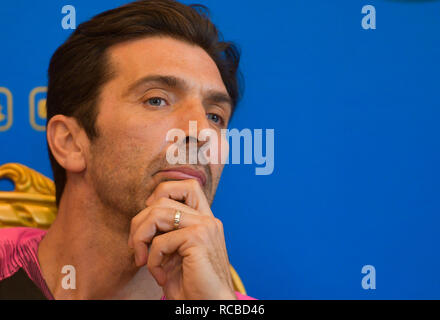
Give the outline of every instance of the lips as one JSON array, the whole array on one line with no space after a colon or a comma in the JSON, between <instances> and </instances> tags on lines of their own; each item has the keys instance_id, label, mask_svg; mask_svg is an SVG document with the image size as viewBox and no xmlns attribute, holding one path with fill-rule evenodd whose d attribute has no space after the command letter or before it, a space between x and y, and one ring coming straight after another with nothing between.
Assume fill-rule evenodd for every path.
<instances>
[{"instance_id":1,"label":"lips","mask_svg":"<svg viewBox=\"0 0 440 320\"><path fill-rule=\"evenodd\" d=\"M159 171L159 173L160 173L166 176L167 178L179 180L194 179L198 180L202 187L203 186L207 183L206 182L207 178L204 172L188 167L174 167L176 168L171 168Z\"/></svg>"}]
</instances>

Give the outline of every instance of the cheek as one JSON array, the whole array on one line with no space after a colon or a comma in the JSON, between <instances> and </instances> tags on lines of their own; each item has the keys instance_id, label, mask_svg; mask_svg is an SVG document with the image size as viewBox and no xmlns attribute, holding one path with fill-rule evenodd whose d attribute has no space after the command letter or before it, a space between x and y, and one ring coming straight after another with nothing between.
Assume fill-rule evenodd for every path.
<instances>
[{"instance_id":1,"label":"cheek","mask_svg":"<svg viewBox=\"0 0 440 320\"><path fill-rule=\"evenodd\" d=\"M164 153L167 143L166 138L167 132L174 126L168 121L163 119L163 118L151 113L141 113L143 114L133 115L126 119L123 132L119 132L121 136L123 136L134 145L138 145L144 149L147 149L155 154Z\"/></svg>"},{"instance_id":2,"label":"cheek","mask_svg":"<svg viewBox=\"0 0 440 320\"><path fill-rule=\"evenodd\" d=\"M133 116L123 118L119 121L115 121L112 125L107 127L105 134L108 144L111 148L127 157L127 160L132 160L141 157L143 161L160 153L162 148L164 148L166 131L162 126L159 121L149 121L138 115L131 115Z\"/></svg>"},{"instance_id":3,"label":"cheek","mask_svg":"<svg viewBox=\"0 0 440 320\"><path fill-rule=\"evenodd\" d=\"M219 135L219 137L217 141L217 151L216 160L217 160L216 164L210 164L213 177L215 184L219 181L221 175L224 168L224 164L228 158L229 156L229 145L228 141L224 135Z\"/></svg>"},{"instance_id":4,"label":"cheek","mask_svg":"<svg viewBox=\"0 0 440 320\"><path fill-rule=\"evenodd\" d=\"M121 119L121 122L108 123L104 126L100 128L99 136L93 144L92 155L95 160L95 165L100 165L107 170L117 171L126 174L146 160L145 157L152 153L151 142L147 140L149 137L143 132L142 128L135 127L131 123Z\"/></svg>"},{"instance_id":5,"label":"cheek","mask_svg":"<svg viewBox=\"0 0 440 320\"><path fill-rule=\"evenodd\" d=\"M220 158L220 163L223 164L225 163L229 156L229 144L228 140L225 135L226 134L222 134L220 140L219 150ZM222 168L223 170L223 165Z\"/></svg>"}]
</instances>

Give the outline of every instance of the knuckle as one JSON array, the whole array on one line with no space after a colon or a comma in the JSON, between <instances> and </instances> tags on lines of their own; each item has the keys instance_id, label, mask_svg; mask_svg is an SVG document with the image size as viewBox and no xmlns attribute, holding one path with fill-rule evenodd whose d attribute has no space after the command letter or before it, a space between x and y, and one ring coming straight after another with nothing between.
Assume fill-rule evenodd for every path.
<instances>
[{"instance_id":1,"label":"knuckle","mask_svg":"<svg viewBox=\"0 0 440 320\"><path fill-rule=\"evenodd\" d=\"M215 220L214 219L210 217L208 220L207 226L210 232L211 231L212 231L216 229L217 228L217 224Z\"/></svg>"},{"instance_id":2,"label":"knuckle","mask_svg":"<svg viewBox=\"0 0 440 320\"><path fill-rule=\"evenodd\" d=\"M167 186L167 182L163 182L161 183L157 186L155 191L158 193L162 193L166 187Z\"/></svg>"},{"instance_id":3,"label":"knuckle","mask_svg":"<svg viewBox=\"0 0 440 320\"><path fill-rule=\"evenodd\" d=\"M199 182L195 179L191 179L191 183L194 188L199 188L200 186Z\"/></svg>"},{"instance_id":4,"label":"knuckle","mask_svg":"<svg viewBox=\"0 0 440 320\"><path fill-rule=\"evenodd\" d=\"M205 250L203 246L201 247L194 246L187 249L188 256L189 255L195 257L201 254L205 253Z\"/></svg>"},{"instance_id":5,"label":"knuckle","mask_svg":"<svg viewBox=\"0 0 440 320\"><path fill-rule=\"evenodd\" d=\"M132 219L130 223L130 228L131 230L135 229L138 223L139 215L138 215L133 218Z\"/></svg>"},{"instance_id":6,"label":"knuckle","mask_svg":"<svg viewBox=\"0 0 440 320\"><path fill-rule=\"evenodd\" d=\"M152 252L154 252L158 249L156 248L160 248L160 242L161 242L159 237L154 237L152 241L151 240L150 251Z\"/></svg>"},{"instance_id":7,"label":"knuckle","mask_svg":"<svg viewBox=\"0 0 440 320\"><path fill-rule=\"evenodd\" d=\"M197 188L199 185L198 181L195 179L189 179L185 182L192 188Z\"/></svg>"},{"instance_id":8,"label":"knuckle","mask_svg":"<svg viewBox=\"0 0 440 320\"><path fill-rule=\"evenodd\" d=\"M135 232L132 237L132 239L133 243L137 243L142 241L141 238L141 234L140 236L139 232Z\"/></svg>"},{"instance_id":9,"label":"knuckle","mask_svg":"<svg viewBox=\"0 0 440 320\"><path fill-rule=\"evenodd\" d=\"M157 205L165 205L169 203L169 198L164 197L160 197L156 202Z\"/></svg>"},{"instance_id":10,"label":"knuckle","mask_svg":"<svg viewBox=\"0 0 440 320\"><path fill-rule=\"evenodd\" d=\"M150 213L151 208L149 207L143 210L131 219L130 224L130 228L133 229L137 227L142 221L146 216L147 218Z\"/></svg>"},{"instance_id":11,"label":"knuckle","mask_svg":"<svg viewBox=\"0 0 440 320\"><path fill-rule=\"evenodd\" d=\"M149 215L146 220L149 221L155 220L159 217L161 210L161 208L159 207L152 207Z\"/></svg>"},{"instance_id":12,"label":"knuckle","mask_svg":"<svg viewBox=\"0 0 440 320\"><path fill-rule=\"evenodd\" d=\"M219 226L220 220L214 217L204 217L206 226L209 231L216 230L218 227Z\"/></svg>"},{"instance_id":13,"label":"knuckle","mask_svg":"<svg viewBox=\"0 0 440 320\"><path fill-rule=\"evenodd\" d=\"M219 230L223 230L223 223L220 219L216 218L214 218L215 223L217 227Z\"/></svg>"}]
</instances>

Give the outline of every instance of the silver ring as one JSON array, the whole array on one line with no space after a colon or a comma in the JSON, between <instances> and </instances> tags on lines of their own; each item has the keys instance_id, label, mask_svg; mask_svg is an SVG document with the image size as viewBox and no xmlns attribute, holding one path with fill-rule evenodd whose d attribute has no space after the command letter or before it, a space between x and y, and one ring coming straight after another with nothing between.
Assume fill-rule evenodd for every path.
<instances>
[{"instance_id":1,"label":"silver ring","mask_svg":"<svg viewBox=\"0 0 440 320\"><path fill-rule=\"evenodd\" d=\"M175 215L174 218L174 228L175 230L179 228L180 221L181 219L181 215L182 215L180 211L177 210Z\"/></svg>"}]
</instances>

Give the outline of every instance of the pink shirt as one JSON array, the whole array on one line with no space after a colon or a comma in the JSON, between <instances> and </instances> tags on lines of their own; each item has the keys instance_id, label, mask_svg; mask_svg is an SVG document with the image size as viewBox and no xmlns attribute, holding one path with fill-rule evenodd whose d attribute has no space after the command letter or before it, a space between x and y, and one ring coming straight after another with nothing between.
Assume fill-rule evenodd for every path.
<instances>
[{"instance_id":1,"label":"pink shirt","mask_svg":"<svg viewBox=\"0 0 440 320\"><path fill-rule=\"evenodd\" d=\"M13 275L21 268L25 271L28 276L40 289L47 299L54 299L42 275L38 259L38 247L39 243L46 233L48 231L42 229L23 227L16 227L14 228L0 228L0 281L1 281ZM238 300L255 300L254 298L235 292ZM164 301L165 297L162 298Z\"/></svg>"}]
</instances>

